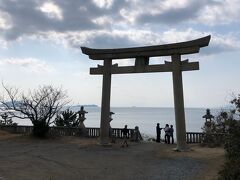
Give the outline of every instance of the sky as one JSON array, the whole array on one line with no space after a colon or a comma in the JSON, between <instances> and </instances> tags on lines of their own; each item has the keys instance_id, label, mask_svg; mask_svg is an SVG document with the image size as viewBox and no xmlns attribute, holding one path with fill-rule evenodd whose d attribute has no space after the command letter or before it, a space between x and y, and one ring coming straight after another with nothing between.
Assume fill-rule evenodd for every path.
<instances>
[{"instance_id":1,"label":"sky","mask_svg":"<svg viewBox=\"0 0 240 180\"><path fill-rule=\"evenodd\" d=\"M16 87L25 92L32 90L44 85L51 85L62 88L67 91L71 104L94 104L101 105L102 85L102 75L89 75L89 67L95 67L103 62L90 60L86 55L82 54L80 47L84 46L92 48L119 48L145 46L181 42L211 35L210 45L201 49L199 54L182 56L182 60L187 59L191 62L200 62L200 70L183 72L184 103L186 107L223 107L229 103L233 93L240 94L240 85L239 81L240 73L240 0L134 0L28 0L0 0L0 79L7 86ZM112 75L111 106L117 106L174 107L172 73L165 73ZM161 64L170 57L150 58L150 64ZM135 63L131 58L126 60L116 61L120 65L129 65Z\"/></svg>"}]
</instances>

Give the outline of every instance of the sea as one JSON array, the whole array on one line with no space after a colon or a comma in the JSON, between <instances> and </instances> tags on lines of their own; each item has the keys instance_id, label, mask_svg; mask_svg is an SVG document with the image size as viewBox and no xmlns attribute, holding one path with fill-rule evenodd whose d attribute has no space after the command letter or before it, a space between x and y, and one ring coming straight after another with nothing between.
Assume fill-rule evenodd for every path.
<instances>
[{"instance_id":1,"label":"sea","mask_svg":"<svg viewBox=\"0 0 240 180\"><path fill-rule=\"evenodd\" d=\"M157 123L160 123L160 127L163 128L165 127L165 124L173 125L175 130L175 119L174 108L152 107L111 107L111 111L116 113L112 115L113 120L111 122L111 128L123 128L126 124L130 128L135 128L133 127L138 126L141 133L146 137L156 137L156 127ZM202 132L202 128L204 124L205 120L202 116L206 114L206 108L185 108L186 130L188 132ZM86 127L100 127L100 123L101 107L85 107L85 111L87 111L86 118L84 122ZM20 119L13 119L14 122L18 123L18 125L32 125L30 120L24 119L26 120ZM210 109L212 114L212 115L216 116L220 111L220 109ZM81 107L73 107L72 110L79 111Z\"/></svg>"}]
</instances>

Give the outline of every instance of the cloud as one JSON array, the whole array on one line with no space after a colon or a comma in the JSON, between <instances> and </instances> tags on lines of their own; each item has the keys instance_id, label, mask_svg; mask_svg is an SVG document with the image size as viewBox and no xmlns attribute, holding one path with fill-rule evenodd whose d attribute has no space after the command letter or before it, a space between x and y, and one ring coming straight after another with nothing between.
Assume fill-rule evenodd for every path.
<instances>
[{"instance_id":1,"label":"cloud","mask_svg":"<svg viewBox=\"0 0 240 180\"><path fill-rule=\"evenodd\" d=\"M196 17L196 21L204 24L215 25L224 24L228 24L232 22L238 22L239 24L240 14L240 5L239 0L220 0L215 2L218 2L213 4L208 4L202 8L201 12L199 13L197 19Z\"/></svg>"},{"instance_id":2,"label":"cloud","mask_svg":"<svg viewBox=\"0 0 240 180\"><path fill-rule=\"evenodd\" d=\"M172 29L163 33L163 41L168 42L170 38L172 41L173 42L180 42L194 39L202 37L209 35L211 35L211 38L209 46L207 48L203 48L201 51L202 54L211 54L220 53L228 51L236 51L240 50L240 44L237 38L230 34L223 35L213 32L205 32L197 31L193 29L190 28L184 31L177 31L176 29Z\"/></svg>"},{"instance_id":3,"label":"cloud","mask_svg":"<svg viewBox=\"0 0 240 180\"><path fill-rule=\"evenodd\" d=\"M11 20L9 14L8 14L4 12L0 12L0 31L2 29L3 30L7 30L11 28L12 27Z\"/></svg>"},{"instance_id":4,"label":"cloud","mask_svg":"<svg viewBox=\"0 0 240 180\"><path fill-rule=\"evenodd\" d=\"M0 9L2 13L8 14L11 18L12 23L12 27L6 31L5 30L4 37L8 40L15 40L23 36L29 36L38 34L42 32L46 32L53 31L60 33L64 33L76 31L83 31L90 30L105 29L105 21L111 18L114 13L119 11L120 8L125 1L102 0L97 2L98 1L88 1L82 0L76 1L54 0L50 1L28 0L10 0L8 1L3 1L0 5ZM122 16L119 15L114 15L115 21Z\"/></svg>"},{"instance_id":5,"label":"cloud","mask_svg":"<svg viewBox=\"0 0 240 180\"><path fill-rule=\"evenodd\" d=\"M239 51L240 49L240 44L239 40L235 37L231 35L227 35L223 36L218 34L213 35L212 44L210 44L210 47L205 49L204 51L206 54L210 54L226 52L231 51Z\"/></svg>"},{"instance_id":6,"label":"cloud","mask_svg":"<svg viewBox=\"0 0 240 180\"><path fill-rule=\"evenodd\" d=\"M159 23L171 25L178 23L195 19L197 17L198 13L205 4L206 2L205 0L199 1L189 1L185 0L179 1L175 0L169 1L164 1L166 0L158 2L156 1L149 6L151 7L145 7L141 5L142 10L138 10L138 12L143 12L141 13L136 13L137 16L135 18L137 23L142 24L142 23L146 24L155 23ZM149 12L143 10L144 9L149 9L150 14Z\"/></svg>"},{"instance_id":7,"label":"cloud","mask_svg":"<svg viewBox=\"0 0 240 180\"><path fill-rule=\"evenodd\" d=\"M8 44L6 40L0 37L0 48L5 49L7 48Z\"/></svg>"},{"instance_id":8,"label":"cloud","mask_svg":"<svg viewBox=\"0 0 240 180\"><path fill-rule=\"evenodd\" d=\"M6 67L23 68L25 70L32 72L40 73L41 72L53 72L54 70L54 68L49 65L45 62L34 58L26 58L22 59L18 58L10 58L6 59L0 59L0 66Z\"/></svg>"},{"instance_id":9,"label":"cloud","mask_svg":"<svg viewBox=\"0 0 240 180\"><path fill-rule=\"evenodd\" d=\"M62 20L63 18L62 11L55 3L51 2L46 2L42 4L39 8L39 10L46 14L49 18L55 18L59 20Z\"/></svg>"},{"instance_id":10,"label":"cloud","mask_svg":"<svg viewBox=\"0 0 240 180\"><path fill-rule=\"evenodd\" d=\"M111 25L113 22L112 18L105 16L100 16L102 17L98 17L92 20L95 24L107 26L107 25Z\"/></svg>"},{"instance_id":11,"label":"cloud","mask_svg":"<svg viewBox=\"0 0 240 180\"><path fill-rule=\"evenodd\" d=\"M120 30L104 31L106 30L98 31L92 30L92 31L60 33L53 32L45 34L45 38L54 42L61 43L67 47L72 47L80 49L80 46L86 46L94 48L119 48L126 47L143 46L163 44L173 43L187 41L199 38L206 36L210 34L212 36L209 47L203 49L207 49L202 52L208 54L220 53L227 51L236 51L240 49L240 44L237 38L230 34L223 35L213 32L202 32L189 28L182 31L175 29L170 29L166 31L162 32L154 32L150 30L137 30L133 29L125 30Z\"/></svg>"},{"instance_id":12,"label":"cloud","mask_svg":"<svg viewBox=\"0 0 240 180\"><path fill-rule=\"evenodd\" d=\"M147 24L155 24L170 25L174 25L182 23L199 23L205 25L211 25L228 24L232 22L239 22L240 14L240 5L239 0L204 0L198 1L194 0L190 1L186 0L164 0L160 1L156 0L152 0L150 4L143 0L139 0L137 1L128 1L131 2L129 6L122 9L120 13L126 21L133 22L140 25Z\"/></svg>"},{"instance_id":13,"label":"cloud","mask_svg":"<svg viewBox=\"0 0 240 180\"><path fill-rule=\"evenodd\" d=\"M103 8L109 9L112 5L114 0L93 0L93 1L98 7Z\"/></svg>"},{"instance_id":14,"label":"cloud","mask_svg":"<svg viewBox=\"0 0 240 180\"><path fill-rule=\"evenodd\" d=\"M62 44L66 47L70 47L80 49L81 46L89 46L97 48L110 48L123 47L127 45L136 45L136 43L127 37L130 35L129 32L115 30L111 31L105 30L90 30L88 31L83 31L60 33L52 31L50 32L41 32L41 35L33 36L31 37L34 38L41 38L52 41L52 42ZM132 35L135 32L131 32Z\"/></svg>"},{"instance_id":15,"label":"cloud","mask_svg":"<svg viewBox=\"0 0 240 180\"><path fill-rule=\"evenodd\" d=\"M129 28L141 29L149 27L146 25L153 25L161 27L162 25L166 26L170 25L171 27L181 23L187 23L194 24L198 23L215 25L223 23L239 22L240 16L240 5L239 0L205 0L199 1L177 0L152 0L147 2L144 0L123 0L119 1L115 0L91 0L87 1L83 0L76 1L54 0L41 1L37 0L10 0L1 2L0 8L1 12L0 17L0 28L8 28L8 31L5 31L4 36L7 40L14 40L23 36L35 35L44 32L54 31L60 33L74 32L93 30L107 30Z\"/></svg>"},{"instance_id":16,"label":"cloud","mask_svg":"<svg viewBox=\"0 0 240 180\"><path fill-rule=\"evenodd\" d=\"M87 1L83 0L76 1L56 0L10 0L1 2L0 7L1 12L0 17L0 29L3 29L0 38L4 40L2 43L10 42L24 37L29 38L42 39L50 40L55 43L63 44L64 46L78 49L82 46L88 46L96 48L114 48L172 43L195 39L210 34L213 36L208 51L203 52L210 53L237 50L239 47L238 38L227 34L220 34L213 31L205 30L205 32L199 27L199 23L212 25L220 23L229 23L235 21L239 22L240 4L236 2L239 0L204 0L200 1L176 0L152 0L146 3L146 0L124 0L120 1L114 0L91 0ZM172 27L183 22L185 26L180 26ZM193 26L196 29L188 28Z\"/></svg>"}]
</instances>

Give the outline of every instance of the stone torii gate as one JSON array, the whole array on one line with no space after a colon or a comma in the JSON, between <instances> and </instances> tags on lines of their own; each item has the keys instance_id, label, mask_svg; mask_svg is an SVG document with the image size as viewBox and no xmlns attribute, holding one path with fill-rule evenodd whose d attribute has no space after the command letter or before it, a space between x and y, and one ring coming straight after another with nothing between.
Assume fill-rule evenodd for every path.
<instances>
[{"instance_id":1,"label":"stone torii gate","mask_svg":"<svg viewBox=\"0 0 240 180\"><path fill-rule=\"evenodd\" d=\"M211 36L210 35L205 37L189 41L177 43L142 47L127 48L113 49L93 49L85 47L81 47L83 53L89 56L90 59L95 60L104 60L103 66L99 65L94 68L90 68L90 75L103 75L102 94L101 114L100 135L100 144L105 145L109 144L109 120L110 106L111 84L111 75L114 74L137 73L170 72L172 72L173 82L174 101L175 111L176 133L177 141L177 145L176 150L181 151L187 150L186 141L186 127L185 122L184 101L183 92L182 75L182 71L199 70L199 62L190 62L186 60L181 61L181 55L189 54L198 53L201 47L208 46ZM171 62L167 62L166 60L164 64L149 65L149 58L158 56L171 56ZM118 66L118 64L112 64L112 59L126 59L128 58L135 58L135 66Z\"/></svg>"}]
</instances>

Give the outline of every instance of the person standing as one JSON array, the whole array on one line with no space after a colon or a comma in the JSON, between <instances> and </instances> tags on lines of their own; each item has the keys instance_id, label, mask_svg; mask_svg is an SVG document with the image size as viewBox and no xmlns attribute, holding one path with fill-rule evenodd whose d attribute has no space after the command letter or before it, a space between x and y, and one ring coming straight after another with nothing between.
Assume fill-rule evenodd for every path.
<instances>
[{"instance_id":1,"label":"person standing","mask_svg":"<svg viewBox=\"0 0 240 180\"><path fill-rule=\"evenodd\" d=\"M170 136L169 143L171 138L172 141L172 144L174 144L174 138L173 134L174 132L173 125L171 125L169 129L169 134Z\"/></svg>"},{"instance_id":2,"label":"person standing","mask_svg":"<svg viewBox=\"0 0 240 180\"><path fill-rule=\"evenodd\" d=\"M158 123L157 122L156 131L157 135L156 142L159 143L160 143L161 137L161 129L163 128L160 128L160 124Z\"/></svg>"},{"instance_id":3,"label":"person standing","mask_svg":"<svg viewBox=\"0 0 240 180\"><path fill-rule=\"evenodd\" d=\"M129 130L127 129L127 125L125 125L125 126L122 130L123 138L123 142L122 146L123 148L126 144L126 147L128 147L127 139L129 135Z\"/></svg>"},{"instance_id":4,"label":"person standing","mask_svg":"<svg viewBox=\"0 0 240 180\"><path fill-rule=\"evenodd\" d=\"M170 129L168 124L167 123L164 129L165 133L165 137L164 140L165 138L165 143L170 144L170 135L169 131Z\"/></svg>"}]
</instances>

